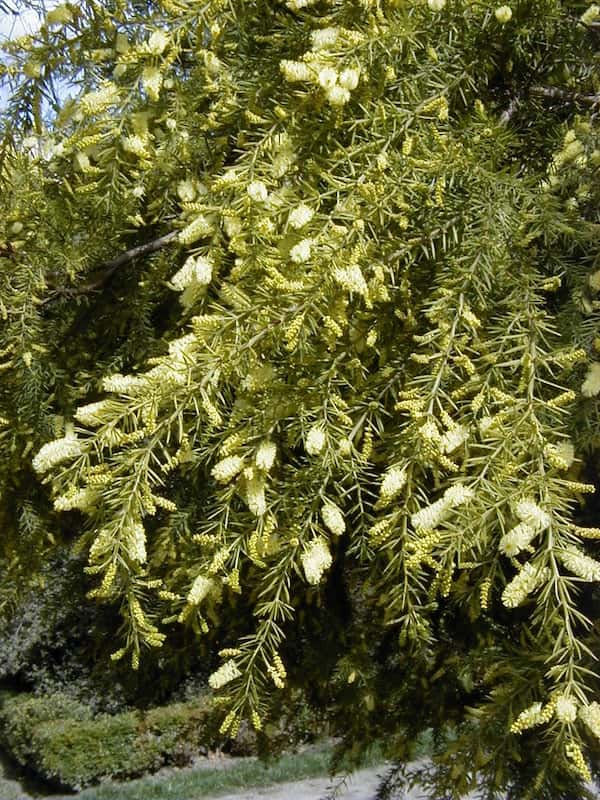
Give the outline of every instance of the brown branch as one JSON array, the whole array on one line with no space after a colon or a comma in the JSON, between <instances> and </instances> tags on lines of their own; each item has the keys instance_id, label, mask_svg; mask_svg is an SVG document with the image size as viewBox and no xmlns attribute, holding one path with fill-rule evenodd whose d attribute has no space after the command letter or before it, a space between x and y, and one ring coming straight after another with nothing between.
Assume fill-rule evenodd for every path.
<instances>
[{"instance_id":1,"label":"brown branch","mask_svg":"<svg viewBox=\"0 0 600 800\"><path fill-rule=\"evenodd\" d=\"M600 104L600 94L590 95L580 93L556 87L550 87L538 85L530 88L528 94L542 98L546 100L557 102L564 104L578 104L593 107ZM517 95L511 98L508 107L504 110L500 116L499 121L501 125L506 125L510 123L521 102L521 97Z\"/></svg>"},{"instance_id":2,"label":"brown branch","mask_svg":"<svg viewBox=\"0 0 600 800\"><path fill-rule=\"evenodd\" d=\"M501 125L507 125L511 120L517 110L520 103L520 98L516 96L511 99L509 104L507 108L502 113L500 117L499 121Z\"/></svg>"},{"instance_id":3,"label":"brown branch","mask_svg":"<svg viewBox=\"0 0 600 800\"><path fill-rule=\"evenodd\" d=\"M549 100L572 104L577 103L584 105L593 106L600 104L600 94L596 94L588 95L555 87L535 86L530 89L530 94Z\"/></svg>"},{"instance_id":4,"label":"brown branch","mask_svg":"<svg viewBox=\"0 0 600 800\"><path fill-rule=\"evenodd\" d=\"M113 260L104 263L99 266L98 271L101 274L95 280L80 288L83 291L92 291L102 286L112 275L116 270L136 259L153 253L163 248L177 238L179 231L171 231L171 232L149 242L135 247L125 252Z\"/></svg>"},{"instance_id":5,"label":"brown branch","mask_svg":"<svg viewBox=\"0 0 600 800\"><path fill-rule=\"evenodd\" d=\"M95 273L96 277L81 286L71 289L67 288L57 289L44 299L40 304L44 305L60 296L74 297L86 294L101 288L119 268L141 257L149 255L162 249L177 239L179 231L172 231L151 241L135 247L123 253L114 259L101 263Z\"/></svg>"}]
</instances>

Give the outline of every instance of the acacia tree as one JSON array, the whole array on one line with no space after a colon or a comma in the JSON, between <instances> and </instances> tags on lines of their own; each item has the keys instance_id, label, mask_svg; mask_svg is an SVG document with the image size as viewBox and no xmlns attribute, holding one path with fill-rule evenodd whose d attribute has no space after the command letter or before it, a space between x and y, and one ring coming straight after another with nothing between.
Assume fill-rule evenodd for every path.
<instances>
[{"instance_id":1,"label":"acacia tree","mask_svg":"<svg viewBox=\"0 0 600 800\"><path fill-rule=\"evenodd\" d=\"M59 539L88 557L89 598L118 605L123 623L113 660L128 658L134 671L152 648L168 648L171 629L184 624L201 637L215 628L228 645L210 682L224 702L223 733L234 734L245 717L260 731L290 686L300 686L328 711L349 752L357 754L381 737L400 766L381 787L382 798L399 785L414 735L433 727L436 759L415 776L432 791L458 797L479 785L485 797L581 797L598 756L597 583L600 579L593 501L600 379L598 235L598 7L547 0L498 7L468 0L352 0L88 2L49 11L38 33L5 45L4 77L12 95L2 118L1 414L4 605Z\"/></svg>"}]
</instances>

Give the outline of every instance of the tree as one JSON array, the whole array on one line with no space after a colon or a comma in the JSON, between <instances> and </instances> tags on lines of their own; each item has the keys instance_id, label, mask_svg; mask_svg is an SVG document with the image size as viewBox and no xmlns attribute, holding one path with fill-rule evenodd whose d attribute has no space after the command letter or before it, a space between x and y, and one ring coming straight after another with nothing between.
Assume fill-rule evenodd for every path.
<instances>
[{"instance_id":1,"label":"tree","mask_svg":"<svg viewBox=\"0 0 600 800\"><path fill-rule=\"evenodd\" d=\"M600 375L598 236L598 7L548 0L497 7L460 0L349 0L92 2L50 10L38 34L5 45L5 80L12 92L3 120L2 371L5 604L59 539L88 556L89 597L118 607L123 622L113 660L127 658L134 669L181 624L228 644L209 682L224 698L223 732L234 734L245 717L260 731L290 687L299 687L327 709L351 754L384 737L390 755L402 766L416 734L433 727L437 759L416 776L434 792L457 798L479 784L487 797L580 798L599 757L597 527L593 527ZM403 777L399 766L380 791L385 797Z\"/></svg>"}]
</instances>

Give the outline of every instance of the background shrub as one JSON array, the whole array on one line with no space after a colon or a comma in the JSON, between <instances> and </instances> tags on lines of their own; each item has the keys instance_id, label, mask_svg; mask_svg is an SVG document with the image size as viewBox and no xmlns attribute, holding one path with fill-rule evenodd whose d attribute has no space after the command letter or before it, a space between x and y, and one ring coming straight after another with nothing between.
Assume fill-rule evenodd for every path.
<instances>
[{"instance_id":1,"label":"background shrub","mask_svg":"<svg viewBox=\"0 0 600 800\"><path fill-rule=\"evenodd\" d=\"M0 709L0 742L18 762L52 784L66 788L77 789L109 777L127 778L150 772L170 763L185 764L203 748L213 747L218 740L217 716L210 700L201 697L187 703L177 703L147 711L126 711L116 715L102 714L94 716L89 708L63 694L58 693L47 696L19 695L4 700Z\"/></svg>"},{"instance_id":2,"label":"background shrub","mask_svg":"<svg viewBox=\"0 0 600 800\"><path fill-rule=\"evenodd\" d=\"M33 735L44 723L68 719L74 721L83 722L92 718L92 710L63 693L55 693L41 697L29 695L5 696L0 707L0 738L5 747L20 764L27 765L34 756L35 750Z\"/></svg>"}]
</instances>

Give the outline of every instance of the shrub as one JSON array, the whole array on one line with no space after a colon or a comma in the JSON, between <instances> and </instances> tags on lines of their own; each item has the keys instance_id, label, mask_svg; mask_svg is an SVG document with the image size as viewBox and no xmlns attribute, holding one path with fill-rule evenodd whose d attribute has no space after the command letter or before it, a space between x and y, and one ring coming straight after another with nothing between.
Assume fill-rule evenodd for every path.
<instances>
[{"instance_id":1,"label":"shrub","mask_svg":"<svg viewBox=\"0 0 600 800\"><path fill-rule=\"evenodd\" d=\"M92 714L89 708L62 693L54 693L40 698L29 694L7 697L0 707L0 740L15 759L22 765L27 765L34 754L35 747L32 737L33 732L49 721L68 720L82 722L91 719Z\"/></svg>"},{"instance_id":2,"label":"shrub","mask_svg":"<svg viewBox=\"0 0 600 800\"><path fill-rule=\"evenodd\" d=\"M204 697L188 703L178 703L144 712L130 711L114 715L103 714L93 717L89 709L64 695L56 694L45 697L21 695L8 699L0 710L0 741L17 761L53 784L72 789L77 789L109 777L133 777L155 770L168 763L187 763L200 748L214 745L218 736L212 704Z\"/></svg>"},{"instance_id":3,"label":"shrub","mask_svg":"<svg viewBox=\"0 0 600 800\"><path fill-rule=\"evenodd\" d=\"M143 715L140 721L139 738L148 755L154 750L163 763L187 763L192 755L202 749L212 745L219 740L218 730L220 718L208 698L201 698L187 703L176 703L151 709Z\"/></svg>"},{"instance_id":4,"label":"shrub","mask_svg":"<svg viewBox=\"0 0 600 800\"><path fill-rule=\"evenodd\" d=\"M70 719L58 719L45 722L30 731L32 756L29 766L45 779L62 786L77 789L108 776L125 776L141 774L154 765L147 762L143 748L137 747L137 717L133 711L112 716L105 715L83 722Z\"/></svg>"}]
</instances>

